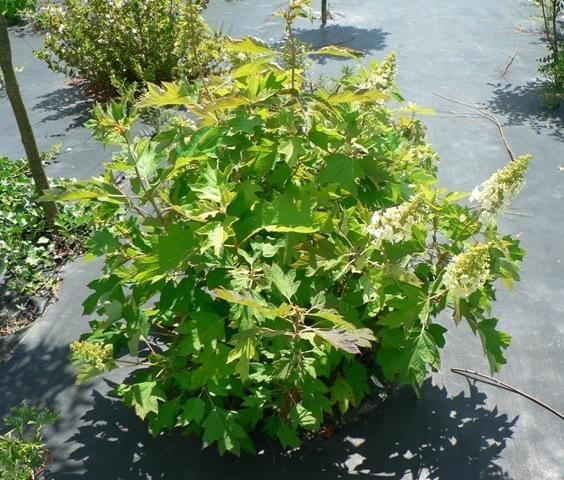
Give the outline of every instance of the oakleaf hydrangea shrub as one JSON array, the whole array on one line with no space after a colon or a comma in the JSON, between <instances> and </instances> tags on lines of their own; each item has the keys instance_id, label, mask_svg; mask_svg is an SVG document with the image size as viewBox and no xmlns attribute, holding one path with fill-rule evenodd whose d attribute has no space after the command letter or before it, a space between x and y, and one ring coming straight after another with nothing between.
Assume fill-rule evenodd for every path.
<instances>
[{"instance_id":1,"label":"oakleaf hydrangea shrub","mask_svg":"<svg viewBox=\"0 0 564 480\"><path fill-rule=\"evenodd\" d=\"M71 188L52 191L52 199L91 201L98 219L108 225L95 234L90 255L106 257L104 274L90 285L94 293L84 302L85 314L97 313L90 332L72 346L72 361L80 368L81 378L139 361L136 373L115 390L147 422L153 435L174 427L202 437L204 445L216 444L221 453L253 452L257 432L264 432L285 447L296 447L307 432L317 432L324 423L356 406L373 390L373 379L419 387L429 372L438 370L447 326L435 321L440 312L453 310L454 324L464 321L475 334L495 372L502 366L509 336L498 330L498 320L490 315L496 280L516 281L523 253L516 238L500 234L492 216L483 221L481 205L469 205L463 193L447 191L437 185L437 155L427 143L414 105L402 103L393 82L394 56L349 73L328 89L302 90L305 73L278 60L283 55L308 55L312 52L275 52L255 38L227 41L228 50L248 55L248 61L235 67L227 77L211 78L198 89L178 82L151 87L136 108L182 106L198 118L198 124L173 126L151 138L133 136L137 109L117 104L98 108L90 125L96 138L121 147L100 177ZM514 186L493 189L501 194L517 192L524 179L517 174ZM348 56L352 53L332 47L330 54Z\"/></svg>"},{"instance_id":2,"label":"oakleaf hydrangea shrub","mask_svg":"<svg viewBox=\"0 0 564 480\"><path fill-rule=\"evenodd\" d=\"M221 40L210 28L201 16L201 11L207 2L176 0L65 0L44 5L38 18L40 24L46 31L44 48L36 52L37 56L46 61L52 69L86 81L94 91L105 94L115 94L118 87L126 84L169 81L182 78L195 79L215 68L220 58Z\"/></svg>"}]
</instances>

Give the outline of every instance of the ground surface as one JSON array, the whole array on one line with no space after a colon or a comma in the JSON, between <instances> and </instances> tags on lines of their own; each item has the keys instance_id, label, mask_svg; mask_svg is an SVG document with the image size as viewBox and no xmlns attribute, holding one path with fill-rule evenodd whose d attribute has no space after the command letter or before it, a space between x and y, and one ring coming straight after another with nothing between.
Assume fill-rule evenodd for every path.
<instances>
[{"instance_id":1,"label":"ground surface","mask_svg":"<svg viewBox=\"0 0 564 480\"><path fill-rule=\"evenodd\" d=\"M48 174L52 176L88 178L101 172L101 163L107 155L102 148L81 125L88 119L89 106L93 104L78 88L71 85L66 77L50 71L44 62L37 60L31 52L42 47L43 43L42 37L39 33L23 27L11 29L12 56L15 67L21 67L22 71L16 74L37 140L40 151L46 151L56 144L61 143L61 155L58 160L48 167ZM0 89L0 154L12 157L20 157L24 155L17 127L4 91Z\"/></svg>"},{"instance_id":2,"label":"ground surface","mask_svg":"<svg viewBox=\"0 0 564 480\"><path fill-rule=\"evenodd\" d=\"M76 388L67 359L67 345L87 328L87 319L81 316L80 302L87 294L86 283L96 275L100 265L77 262L67 266L59 301L27 332L11 360L0 367L0 416L21 400L46 403L61 410L64 418L48 436L55 458L53 474L56 479L167 479L344 478L355 475L379 478L469 480L479 479L554 480L564 479L564 423L550 413L513 394L482 384L473 385L448 371L451 366L487 370L477 339L462 327L450 333L443 358L443 371L426 384L424 399L416 402L410 394L401 394L394 403L339 432L333 439L317 442L288 459L275 460L268 455L245 459L219 458L212 449L201 451L196 441L170 436L152 440L134 414L106 396L107 380ZM302 26L299 36L313 44L342 43L364 51L368 58L380 58L388 51L397 50L400 68L399 83L406 98L441 112L466 110L436 97L432 92L480 104L497 114L505 126L507 136L516 153L532 152L534 161L526 188L502 224L508 232L519 234L528 253L521 282L514 292L500 291L496 312L503 329L512 333L513 343L500 378L539 396L560 411L564 410L563 366L564 272L564 170L564 112L548 112L539 105L536 59L545 53L530 17L532 11L525 0L474 1L372 0L334 0L334 18L323 32L316 24ZM64 149L71 148L51 170L51 174L84 177L97 172L106 154L79 125L84 119L84 96L31 57L30 49L40 44L40 37L13 31L15 63L26 67L19 77L42 148L62 140ZM508 160L496 129L486 121L439 115L427 119L430 139L442 158L440 176L446 187L470 190ZM212 23L232 35L250 34L278 41L283 27L271 11L285 3L279 0L212 1L207 15ZM6 99L0 98L0 151L14 156L22 152ZM315 69L328 74L337 72L344 62L327 59ZM505 79L498 76L517 48L517 56Z\"/></svg>"}]
</instances>

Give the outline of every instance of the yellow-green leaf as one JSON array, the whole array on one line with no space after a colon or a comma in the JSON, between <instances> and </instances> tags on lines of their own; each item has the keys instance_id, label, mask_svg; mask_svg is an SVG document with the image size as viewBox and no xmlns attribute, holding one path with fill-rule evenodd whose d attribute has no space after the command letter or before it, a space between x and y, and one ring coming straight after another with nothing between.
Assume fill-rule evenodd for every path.
<instances>
[{"instance_id":1,"label":"yellow-green leaf","mask_svg":"<svg viewBox=\"0 0 564 480\"><path fill-rule=\"evenodd\" d=\"M250 36L239 39L234 39L228 38L225 43L225 48L229 51L240 53L255 54L263 54L274 55L277 53L269 47L265 42L255 37Z\"/></svg>"},{"instance_id":2,"label":"yellow-green leaf","mask_svg":"<svg viewBox=\"0 0 564 480\"><path fill-rule=\"evenodd\" d=\"M186 106L197 105L196 97L194 93L194 89L184 83L163 82L160 87L149 82L147 85L148 90L137 104L138 107L154 107L176 105L182 105Z\"/></svg>"},{"instance_id":3,"label":"yellow-green leaf","mask_svg":"<svg viewBox=\"0 0 564 480\"><path fill-rule=\"evenodd\" d=\"M340 57L351 58L359 58L363 56L362 52L346 47L333 45L329 45L321 48L315 51L305 53L308 55L327 55Z\"/></svg>"},{"instance_id":4,"label":"yellow-green leaf","mask_svg":"<svg viewBox=\"0 0 564 480\"><path fill-rule=\"evenodd\" d=\"M355 330L356 328L355 326L346 320L337 312L333 310L328 309L324 309L318 311L314 313L309 313L308 316L309 316L326 320L339 327L341 327L347 330Z\"/></svg>"},{"instance_id":5,"label":"yellow-green leaf","mask_svg":"<svg viewBox=\"0 0 564 480\"><path fill-rule=\"evenodd\" d=\"M385 93L378 89L372 89L360 92L349 89L335 94L327 98L327 101L332 104L349 103L366 103L384 100L389 97Z\"/></svg>"}]
</instances>

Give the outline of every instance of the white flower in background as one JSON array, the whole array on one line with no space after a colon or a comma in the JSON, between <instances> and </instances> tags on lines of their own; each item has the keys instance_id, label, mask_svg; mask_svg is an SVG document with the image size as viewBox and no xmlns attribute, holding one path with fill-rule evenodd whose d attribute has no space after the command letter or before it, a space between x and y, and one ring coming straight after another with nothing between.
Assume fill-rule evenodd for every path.
<instances>
[{"instance_id":1,"label":"white flower in background","mask_svg":"<svg viewBox=\"0 0 564 480\"><path fill-rule=\"evenodd\" d=\"M525 176L531 159L531 155L524 155L519 157L495 173L485 182L474 189L470 197L470 201L478 203L482 211L482 217L485 219L492 219L501 214L520 191L525 183Z\"/></svg>"},{"instance_id":2,"label":"white flower in background","mask_svg":"<svg viewBox=\"0 0 564 480\"><path fill-rule=\"evenodd\" d=\"M373 242L379 247L384 240L391 243L396 243L408 241L412 238L413 232L413 227L424 222L426 209L426 201L423 194L418 194L410 200L400 205L375 212L367 229L370 235L374 238Z\"/></svg>"},{"instance_id":3,"label":"white flower in background","mask_svg":"<svg viewBox=\"0 0 564 480\"><path fill-rule=\"evenodd\" d=\"M445 287L457 298L464 298L483 287L489 277L490 271L489 265L490 265L489 244L478 244L471 247L470 249L455 256L447 266L443 280Z\"/></svg>"}]
</instances>

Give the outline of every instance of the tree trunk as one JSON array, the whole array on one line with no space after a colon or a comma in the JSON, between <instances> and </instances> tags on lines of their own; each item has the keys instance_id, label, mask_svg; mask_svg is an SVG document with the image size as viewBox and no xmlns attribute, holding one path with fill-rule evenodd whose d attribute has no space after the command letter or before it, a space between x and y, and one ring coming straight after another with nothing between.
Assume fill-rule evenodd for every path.
<instances>
[{"instance_id":1,"label":"tree trunk","mask_svg":"<svg viewBox=\"0 0 564 480\"><path fill-rule=\"evenodd\" d=\"M38 195L43 195L44 191L50 188L42 163L31 125L23 102L13 67L7 24L5 17L0 14L0 65L4 78L4 85L17 122L21 138L26 154L31 174L35 184ZM57 213L57 208L54 202L45 202L42 204L47 222L52 223Z\"/></svg>"},{"instance_id":2,"label":"tree trunk","mask_svg":"<svg viewBox=\"0 0 564 480\"><path fill-rule=\"evenodd\" d=\"M328 17L327 0L321 0L321 17L322 25L325 25L327 22Z\"/></svg>"}]
</instances>

